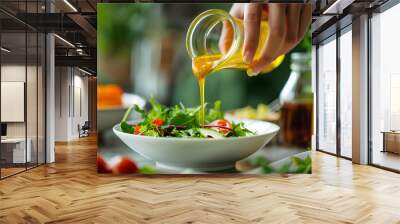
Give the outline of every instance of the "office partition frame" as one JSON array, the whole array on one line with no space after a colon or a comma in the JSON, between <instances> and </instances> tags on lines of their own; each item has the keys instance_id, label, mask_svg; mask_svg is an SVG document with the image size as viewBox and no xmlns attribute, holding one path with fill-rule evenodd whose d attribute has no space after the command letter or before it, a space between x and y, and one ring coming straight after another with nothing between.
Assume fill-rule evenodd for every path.
<instances>
[{"instance_id":1,"label":"office partition frame","mask_svg":"<svg viewBox=\"0 0 400 224\"><path fill-rule=\"evenodd\" d=\"M341 154L341 135L340 102L340 81L341 77L340 56L340 41L341 36L347 32L351 32L352 30L348 28L352 25L351 21L351 17L347 16L342 18L336 18L342 23L338 24L334 24L321 33L319 37L313 37L313 42L315 46L315 53L316 63L315 74L316 92L316 150L332 155L340 157L348 160L352 160L352 158L346 157ZM320 129L319 124L319 100L320 94L318 90L320 85L319 80L319 72L320 58L318 50L322 44L326 44L332 41L336 41L336 56L335 60L336 68L336 140L336 153L328 152L328 151L320 147L319 138L319 133Z\"/></svg>"},{"instance_id":2,"label":"office partition frame","mask_svg":"<svg viewBox=\"0 0 400 224\"><path fill-rule=\"evenodd\" d=\"M2 46L2 33L24 33L25 37L25 70L24 105L25 138L25 168L22 170L6 176L2 174L2 167L0 167L0 180L13 176L47 163L47 123L47 112L46 114L47 102L46 100L47 96L47 48L47 33L40 31L17 18L0 6L0 12L10 17L14 21L21 24L25 29L11 32L3 31L0 22L0 46ZM36 83L36 158L36 163L28 167L28 155L27 151L28 145L28 134L27 127L28 129L27 99L28 67L28 33L36 34ZM39 56L41 56L44 63L42 65L42 86L43 84L42 101L43 117L39 118ZM39 162L39 119L43 124L43 143L42 141L43 162ZM45 49L41 51L42 55L39 54L39 37L42 33L42 47ZM30 0L29 3L36 3L36 12L39 12L38 8L39 2L44 2L37 0ZM3 62L2 54L0 52L0 83L1 81L1 69ZM25 3L25 17L27 14L27 0L21 2ZM2 147L0 143L0 159L1 157ZM0 116L0 124L1 122L1 114ZM1 99L1 92L0 94L0 101ZM0 111L2 109L0 104ZM46 11L47 13L47 6Z\"/></svg>"}]
</instances>

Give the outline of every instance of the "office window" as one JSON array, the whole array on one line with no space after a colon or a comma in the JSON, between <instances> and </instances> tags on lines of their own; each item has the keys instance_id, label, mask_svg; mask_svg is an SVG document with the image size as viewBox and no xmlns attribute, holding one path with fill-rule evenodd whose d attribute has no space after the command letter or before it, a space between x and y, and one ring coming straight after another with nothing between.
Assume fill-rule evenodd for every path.
<instances>
[{"instance_id":1,"label":"office window","mask_svg":"<svg viewBox=\"0 0 400 224\"><path fill-rule=\"evenodd\" d=\"M340 103L340 151L342 156L350 158L352 157L352 37L351 26L344 29L340 38Z\"/></svg>"},{"instance_id":2,"label":"office window","mask_svg":"<svg viewBox=\"0 0 400 224\"><path fill-rule=\"evenodd\" d=\"M0 12L0 17L5 20L9 21L9 23L0 23L0 35L1 55L0 62L1 72L0 79L1 83L0 87L1 93L0 105L1 117L1 133L2 137L0 147L0 178L4 178L37 166L37 165L45 163L45 60L46 56L45 47L45 35L36 29L29 26L7 14ZM22 1L17 4L22 16L23 12L32 13L43 12L42 6L45 1L36 1L28 2ZM0 6L12 4L1 2Z\"/></svg>"},{"instance_id":3,"label":"office window","mask_svg":"<svg viewBox=\"0 0 400 224\"><path fill-rule=\"evenodd\" d=\"M335 36L333 36L325 43L319 45L318 52L318 106L318 149L321 150L332 153L336 153L336 83L336 43Z\"/></svg>"},{"instance_id":4,"label":"office window","mask_svg":"<svg viewBox=\"0 0 400 224\"><path fill-rule=\"evenodd\" d=\"M371 65L372 69L371 76L371 109L370 113L372 124L371 123L372 151L372 162L373 164L397 170L400 170L400 102L399 98L400 94L400 64L398 59L398 55L400 51L400 31L397 27L400 20L400 4L399 4L379 14L374 14L371 20L372 37L371 38L372 43L371 56L372 61Z\"/></svg>"}]
</instances>

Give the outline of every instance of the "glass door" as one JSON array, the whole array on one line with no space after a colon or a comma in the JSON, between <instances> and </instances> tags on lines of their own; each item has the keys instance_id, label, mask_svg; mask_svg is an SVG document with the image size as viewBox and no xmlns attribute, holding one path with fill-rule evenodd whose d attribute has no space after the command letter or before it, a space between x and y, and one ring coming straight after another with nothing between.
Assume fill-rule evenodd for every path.
<instances>
[{"instance_id":1,"label":"glass door","mask_svg":"<svg viewBox=\"0 0 400 224\"><path fill-rule=\"evenodd\" d=\"M370 151L370 162L375 165L395 170L400 171L400 102L399 98L400 94L400 64L398 59L398 55L400 51L400 30L396 28L400 19L400 3L388 9L374 14L371 19L371 86L371 95L370 102L371 106L370 117L371 122L370 131L370 136L372 144Z\"/></svg>"},{"instance_id":2,"label":"glass door","mask_svg":"<svg viewBox=\"0 0 400 224\"><path fill-rule=\"evenodd\" d=\"M337 128L336 121L336 97L337 93L336 84L337 71L336 60L336 35L334 35L318 46L317 53L317 60L318 68L317 72L318 104L317 115L318 119L317 123L318 127L317 140L317 149L323 151L334 154L336 154L337 147L336 142L337 138L336 137Z\"/></svg>"}]
</instances>

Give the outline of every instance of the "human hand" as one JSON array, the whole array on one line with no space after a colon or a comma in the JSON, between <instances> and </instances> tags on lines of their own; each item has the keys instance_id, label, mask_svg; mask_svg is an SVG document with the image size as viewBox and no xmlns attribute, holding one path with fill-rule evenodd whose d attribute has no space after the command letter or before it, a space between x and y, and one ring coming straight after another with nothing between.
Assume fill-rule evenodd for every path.
<instances>
[{"instance_id":1,"label":"human hand","mask_svg":"<svg viewBox=\"0 0 400 224\"><path fill-rule=\"evenodd\" d=\"M289 4L277 3L266 4L256 3L234 3L230 11L232 16L243 20L244 28L243 60L250 65L249 71L250 75L256 75L262 71L262 69L274 61L279 56L288 52L298 44L303 38L309 27L311 21L312 9L311 4L307 4L293 3ZM232 27L225 22L223 28L221 35L219 46L222 52L226 52L229 48L232 42L233 34ZM268 28L269 30L267 40L262 49L260 57L254 60L254 57L258 46L260 31L260 24L261 20L268 20Z\"/></svg>"}]
</instances>

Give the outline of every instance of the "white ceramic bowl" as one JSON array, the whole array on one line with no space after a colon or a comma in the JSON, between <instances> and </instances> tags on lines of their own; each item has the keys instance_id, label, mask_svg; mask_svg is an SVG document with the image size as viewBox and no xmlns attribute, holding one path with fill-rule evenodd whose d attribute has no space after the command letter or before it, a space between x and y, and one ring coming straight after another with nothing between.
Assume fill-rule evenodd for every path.
<instances>
[{"instance_id":1,"label":"white ceramic bowl","mask_svg":"<svg viewBox=\"0 0 400 224\"><path fill-rule=\"evenodd\" d=\"M121 131L119 124L114 126L113 131L128 147L137 152L146 158L156 162L157 166L164 168L178 170L187 169L191 169L199 171L213 171L227 169L235 166L235 162L245 158L264 146L275 136L279 129L277 125L268 122L252 120L242 120L246 128L256 133L257 135L245 137L236 137L220 139L200 138L185 138L163 137L156 137L128 134Z\"/></svg>"}]
</instances>

